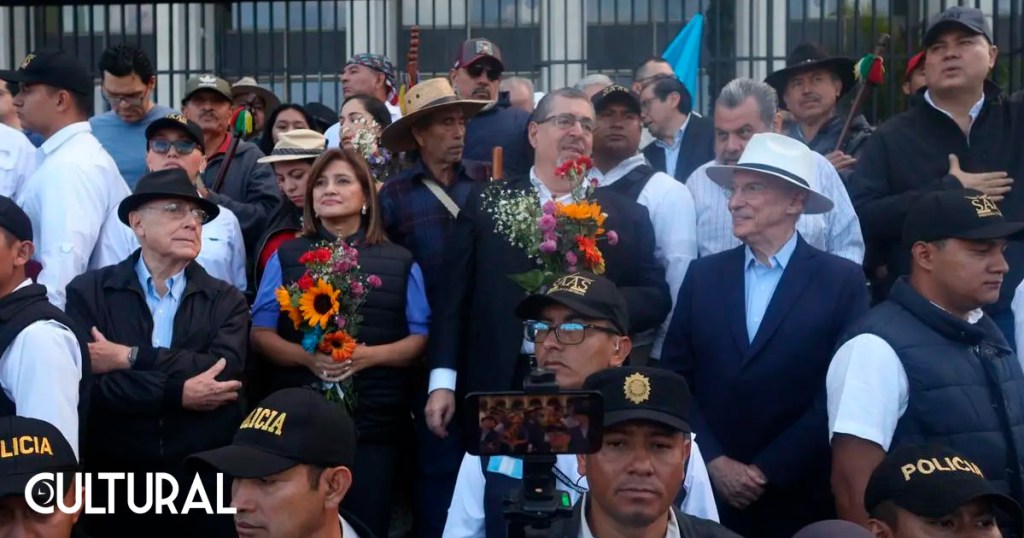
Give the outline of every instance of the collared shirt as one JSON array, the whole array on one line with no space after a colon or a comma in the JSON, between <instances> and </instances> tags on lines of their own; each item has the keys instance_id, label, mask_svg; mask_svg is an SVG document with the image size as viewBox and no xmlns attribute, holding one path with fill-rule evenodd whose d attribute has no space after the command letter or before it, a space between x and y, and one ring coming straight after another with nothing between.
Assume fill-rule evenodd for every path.
<instances>
[{"instance_id":1,"label":"collared shirt","mask_svg":"<svg viewBox=\"0 0 1024 538\"><path fill-rule=\"evenodd\" d=\"M972 106L968 113L971 120L971 123L967 131L967 141L970 142L970 132L981 111L985 101L985 96L983 91L980 99ZM930 106L946 115L955 121L957 120L951 113L941 108L935 104L930 95L930 90L926 90L924 93L924 99Z\"/></svg>"},{"instance_id":2,"label":"collared shirt","mask_svg":"<svg viewBox=\"0 0 1024 538\"><path fill-rule=\"evenodd\" d=\"M327 141L327 148L335 148L340 147L341 139L341 127L340 122L332 125L324 131L324 135ZM390 113L392 122L396 121L402 117L401 107L394 105L389 101L385 101L384 103Z\"/></svg>"},{"instance_id":3,"label":"collared shirt","mask_svg":"<svg viewBox=\"0 0 1024 538\"><path fill-rule=\"evenodd\" d=\"M681 148L681 143L692 114L688 114L686 119L675 135L671 146L659 138L654 139L654 144L664 150L665 154L666 171L671 175L675 174L678 159Z\"/></svg>"},{"instance_id":4,"label":"collared shirt","mask_svg":"<svg viewBox=\"0 0 1024 538\"><path fill-rule=\"evenodd\" d=\"M244 293L247 291L246 260L246 254L244 240L239 222L235 214L224 206L220 206L220 211L217 217L202 226L202 244L200 252L196 260L211 276L229 283Z\"/></svg>"},{"instance_id":5,"label":"collared shirt","mask_svg":"<svg viewBox=\"0 0 1024 538\"><path fill-rule=\"evenodd\" d=\"M589 526L587 519L588 510L587 503L588 497L585 496L583 501L580 533L578 533L578 538L596 538ZM673 510L669 510L669 520L664 538L681 538L678 521Z\"/></svg>"},{"instance_id":6,"label":"collared shirt","mask_svg":"<svg viewBox=\"0 0 1024 538\"><path fill-rule=\"evenodd\" d=\"M858 218L840 177L829 161L815 152L815 175L808 180L811 187L831 200L835 206L829 213L800 216L796 228L806 242L816 248L859 264L863 262L865 246ZM697 217L697 236L699 255L703 257L737 247L742 243L733 233L732 218L728 208L727 191L707 177L707 167L718 164L713 160L695 170L686 183L694 199Z\"/></svg>"},{"instance_id":7,"label":"collared shirt","mask_svg":"<svg viewBox=\"0 0 1024 538\"><path fill-rule=\"evenodd\" d=\"M342 534L342 538L360 538L358 534L346 520L339 514L339 520L341 527Z\"/></svg>"},{"instance_id":8,"label":"collared shirt","mask_svg":"<svg viewBox=\"0 0 1024 538\"><path fill-rule=\"evenodd\" d=\"M173 337L173 326L175 315L180 304L186 287L186 281L184 269L166 280L167 291L161 296L158 292L154 280L144 261L144 257L140 256L135 268L144 293L147 306L153 318L152 346L159 348L170 348Z\"/></svg>"},{"instance_id":9,"label":"collared shirt","mask_svg":"<svg viewBox=\"0 0 1024 538\"><path fill-rule=\"evenodd\" d=\"M653 175L640 193L637 202L647 208L655 236L655 257L664 268L674 307L679 290L689 264L698 256L696 231L697 225L694 201L687 186L665 173L659 171ZM646 163L645 157L640 153L621 162L614 168L603 174L595 168L591 175L598 180L600 187L612 185L638 166ZM671 319L671 312L659 329L652 349L652 357L660 357L665 334Z\"/></svg>"},{"instance_id":10,"label":"collared shirt","mask_svg":"<svg viewBox=\"0 0 1024 538\"><path fill-rule=\"evenodd\" d=\"M0 389L17 407L17 415L46 421L53 425L65 436L78 458L79 454L79 385L82 375L82 354L77 339L69 328L54 320L42 320L30 324L18 334L0 357ZM32 280L26 279L14 291L32 284Z\"/></svg>"},{"instance_id":11,"label":"collared shirt","mask_svg":"<svg viewBox=\"0 0 1024 538\"><path fill-rule=\"evenodd\" d=\"M36 155L37 149L23 133L4 124L0 124L0 195L14 199L25 183L30 178L36 167Z\"/></svg>"},{"instance_id":12,"label":"collared shirt","mask_svg":"<svg viewBox=\"0 0 1024 538\"><path fill-rule=\"evenodd\" d=\"M31 219L36 250L34 258L41 263L42 269L37 281L47 287L49 301L62 310L65 304L65 288L72 279L88 270L100 268L122 261L130 255L134 248L131 231L117 217L117 207L130 193L113 160L91 133L89 122L77 122L64 127L48 139L40 148L41 163L18 195L17 202Z\"/></svg>"},{"instance_id":13,"label":"collared shirt","mask_svg":"<svg viewBox=\"0 0 1024 538\"><path fill-rule=\"evenodd\" d=\"M795 249L797 242L797 235L795 231L780 250L769 258L767 266L756 259L755 255L751 247L747 246L744 250L744 274L746 321L749 341L752 342L763 319L773 295Z\"/></svg>"}]
</instances>

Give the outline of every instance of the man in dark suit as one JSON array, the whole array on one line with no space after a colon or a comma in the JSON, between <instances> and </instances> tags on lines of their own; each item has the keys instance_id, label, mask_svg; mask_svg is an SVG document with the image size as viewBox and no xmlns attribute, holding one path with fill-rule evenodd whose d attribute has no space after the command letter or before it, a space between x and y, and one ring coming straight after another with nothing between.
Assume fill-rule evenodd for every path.
<instances>
[{"instance_id":1,"label":"man in dark suit","mask_svg":"<svg viewBox=\"0 0 1024 538\"><path fill-rule=\"evenodd\" d=\"M684 184L695 169L714 158L714 126L712 121L698 115L692 111L692 98L684 85L675 76L656 76L645 84L639 95L641 106L641 119L655 140L643 149L644 156L656 170L667 173Z\"/></svg>"},{"instance_id":2,"label":"man in dark suit","mask_svg":"<svg viewBox=\"0 0 1024 538\"><path fill-rule=\"evenodd\" d=\"M495 228L495 219L484 200L500 191L536 192L537 205L551 201L571 202L570 183L554 173L559 163L591 154L595 112L590 100L580 91L568 88L550 92L538 105L529 127L529 137L537 156L528 176L477 186L457 218L444 261L440 288L434 310L428 356L430 375L426 413L428 424L437 435L447 436L446 426L454 413L456 380L460 392L520 389L531 362L532 345L524 341L522 324L513 311L527 293L508 276L537 268L536 262ZM654 256L654 234L646 208L607 189L598 189L593 196L608 216L604 227L619 234L616 244L602 242L600 248L607 264L605 276L617 285L627 301L632 329L638 333L655 327L666 318L672 306L664 271Z\"/></svg>"},{"instance_id":3,"label":"man in dark suit","mask_svg":"<svg viewBox=\"0 0 1024 538\"><path fill-rule=\"evenodd\" d=\"M684 280L662 354L662 365L686 375L697 400L690 414L718 498L721 522L741 535L788 538L805 525L833 516L829 486L829 448L824 383L832 352L845 327L868 310L868 294L861 266L809 246L794 228L801 215L831 211L832 201L811 189L808 179L814 172L814 155L805 145L781 134L754 134L736 165L709 167L707 176L730 191L729 206L735 235L745 244L693 262Z\"/></svg>"}]
</instances>

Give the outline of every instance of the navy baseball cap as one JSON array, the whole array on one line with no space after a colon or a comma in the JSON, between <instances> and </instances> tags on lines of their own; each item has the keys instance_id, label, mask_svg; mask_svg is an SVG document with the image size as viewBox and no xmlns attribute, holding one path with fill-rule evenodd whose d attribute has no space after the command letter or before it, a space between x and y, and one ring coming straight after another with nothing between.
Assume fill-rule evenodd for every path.
<instances>
[{"instance_id":1,"label":"navy baseball cap","mask_svg":"<svg viewBox=\"0 0 1024 538\"><path fill-rule=\"evenodd\" d=\"M625 105L628 109L636 114L641 114L641 107L638 95L630 89L618 84L612 84L599 91L590 98L597 113L609 105L617 103Z\"/></svg>"},{"instance_id":2,"label":"navy baseball cap","mask_svg":"<svg viewBox=\"0 0 1024 538\"><path fill-rule=\"evenodd\" d=\"M989 43L993 43L992 31L982 11L976 8L956 5L948 8L931 19L923 39L923 45L925 49L935 42L942 33L953 28L963 29L976 35L983 35Z\"/></svg>"},{"instance_id":3,"label":"navy baseball cap","mask_svg":"<svg viewBox=\"0 0 1024 538\"><path fill-rule=\"evenodd\" d=\"M947 239L960 239L977 241L1002 238L1016 239L1024 235L1024 223L1007 220L996 203L988 196L980 191L969 189L953 189L931 192L924 195L912 205L904 224L903 239L907 248L918 242L931 242Z\"/></svg>"},{"instance_id":4,"label":"navy baseball cap","mask_svg":"<svg viewBox=\"0 0 1024 538\"><path fill-rule=\"evenodd\" d=\"M522 300L517 306L515 312L521 320L536 320L547 306L558 304L564 306L582 316L596 320L606 320L612 323L622 336L629 333L629 319L625 300L614 283L605 277L588 272L578 272L560 277L544 292L531 295Z\"/></svg>"},{"instance_id":5,"label":"navy baseball cap","mask_svg":"<svg viewBox=\"0 0 1024 538\"><path fill-rule=\"evenodd\" d=\"M22 85L29 84L44 84L86 96L91 96L94 92L94 79L87 67L75 57L69 53L59 49L45 48L34 51L27 55L16 70L8 70L0 71L0 79Z\"/></svg>"},{"instance_id":6,"label":"navy baseball cap","mask_svg":"<svg viewBox=\"0 0 1024 538\"><path fill-rule=\"evenodd\" d=\"M688 421L690 402L690 392L684 378L678 374L662 368L619 367L604 369L588 376L584 382L582 389L586 391L597 391L602 394L604 401L604 426L610 426L628 421L643 420L660 423L687 434L692 431Z\"/></svg>"},{"instance_id":7,"label":"navy baseball cap","mask_svg":"<svg viewBox=\"0 0 1024 538\"><path fill-rule=\"evenodd\" d=\"M0 227L7 231L20 241L33 241L33 232L31 220L21 207L16 204L12 199L5 196L0 195Z\"/></svg>"},{"instance_id":8,"label":"navy baseball cap","mask_svg":"<svg viewBox=\"0 0 1024 538\"><path fill-rule=\"evenodd\" d=\"M24 497L26 486L35 475L43 473L65 474L64 485L65 495L72 482L69 476L78 470L78 461L70 444L61 432L53 425L42 420L19 416L0 417L0 498L13 496ZM56 492L47 488L47 484L40 484L40 489L33 488L32 494L35 501L42 506L48 506L56 502Z\"/></svg>"}]
</instances>

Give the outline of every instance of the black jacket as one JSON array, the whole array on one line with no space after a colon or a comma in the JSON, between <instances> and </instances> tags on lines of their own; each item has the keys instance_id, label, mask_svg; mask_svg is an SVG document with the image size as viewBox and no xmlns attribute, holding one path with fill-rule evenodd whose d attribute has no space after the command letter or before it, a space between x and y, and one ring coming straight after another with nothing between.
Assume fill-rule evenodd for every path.
<instances>
[{"instance_id":1,"label":"black jacket","mask_svg":"<svg viewBox=\"0 0 1024 538\"><path fill-rule=\"evenodd\" d=\"M463 155L464 164L468 166L474 163L490 163L492 159L492 149L500 145L503 149L504 177L513 177L528 173L534 162L534 151L528 139L527 128L531 116L528 112L511 106L508 92L501 92L495 103L471 118L466 125L465 144Z\"/></svg>"},{"instance_id":2,"label":"black jacket","mask_svg":"<svg viewBox=\"0 0 1024 538\"><path fill-rule=\"evenodd\" d=\"M657 144L653 142L647 145L642 152L652 167L659 171L667 173L679 181L685 183L693 171L714 158L714 124L711 119L691 113L688 124L682 138L679 154L674 171L667 171L665 150Z\"/></svg>"},{"instance_id":3,"label":"black jacket","mask_svg":"<svg viewBox=\"0 0 1024 538\"><path fill-rule=\"evenodd\" d=\"M678 525L680 538L742 538L742 537L716 522L699 518L680 512L677 506L672 504L671 508L675 515ZM584 515L582 510L588 497L584 496L574 507L573 514L570 519L561 520L552 525L549 536L553 538L577 538L581 530ZM596 536L600 536L600 529L590 529Z\"/></svg>"},{"instance_id":4,"label":"black jacket","mask_svg":"<svg viewBox=\"0 0 1024 538\"><path fill-rule=\"evenodd\" d=\"M303 211L287 199L282 199L276 209L270 216L266 227L257 244L256 248L250 256L254 263L254 283L253 288L258 288L265 267L260 262L269 239L281 232L288 231L293 231L297 234L301 231L302 227L301 216Z\"/></svg>"},{"instance_id":5,"label":"black jacket","mask_svg":"<svg viewBox=\"0 0 1024 538\"><path fill-rule=\"evenodd\" d=\"M437 303L433 308L428 349L428 364L431 369L439 367L457 369L460 390L485 391L518 389L517 368L522 366L518 356L523 340L522 323L514 314L514 308L527 294L507 275L528 271L537 267L524 250L512 246L505 237L496 232L494 219L483 206L482 194L487 187L524 191L532 187L528 176L497 183L476 185L459 215L449 239L450 248L446 249ZM608 215L605 227L618 233L619 241L616 247L601 243L601 249L606 261L606 277L615 282L626 299L631 329L635 334L660 325L671 310L671 299L663 268L654 257L654 234L647 211L644 207L612 191L598 189L594 196Z\"/></svg>"},{"instance_id":6,"label":"black jacket","mask_svg":"<svg viewBox=\"0 0 1024 538\"><path fill-rule=\"evenodd\" d=\"M216 377L220 381L240 378L247 348L250 319L249 309L241 292L229 284L209 276L199 264L193 262L185 269L186 287L175 317L172 348L156 348L151 345L153 322L135 267L142 251L138 250L119 264L88 272L75 278L67 287L67 313L86 334L95 326L109 341L140 348L134 368L95 375L89 417L89 441L83 449L97 470L142 468L175 472L187 455L228 444L242 418L241 405L228 404L206 413L182 408L183 387L186 380L206 371L222 357L226 360L225 370Z\"/></svg>"},{"instance_id":7,"label":"black jacket","mask_svg":"<svg viewBox=\"0 0 1024 538\"><path fill-rule=\"evenodd\" d=\"M208 199L231 210L238 218L243 234L248 259L253 260L256 243L265 227L269 216L281 198L273 170L269 164L257 162L265 155L256 145L250 142L240 141L231 162L219 192L212 191L221 168L224 164L225 154L218 154L210 158L203 176L204 185L210 190Z\"/></svg>"}]
</instances>

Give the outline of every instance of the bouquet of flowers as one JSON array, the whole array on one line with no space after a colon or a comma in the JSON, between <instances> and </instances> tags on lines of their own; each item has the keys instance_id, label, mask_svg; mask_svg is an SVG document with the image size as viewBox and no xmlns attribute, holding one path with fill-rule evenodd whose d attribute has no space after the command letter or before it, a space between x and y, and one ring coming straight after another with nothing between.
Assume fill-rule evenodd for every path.
<instances>
[{"instance_id":1,"label":"bouquet of flowers","mask_svg":"<svg viewBox=\"0 0 1024 538\"><path fill-rule=\"evenodd\" d=\"M354 122L360 126L353 138L353 144L357 151L363 156L369 167L372 176L378 183L382 183L387 179L388 169L392 156L388 150L379 146L379 138L380 126L373 119L361 118Z\"/></svg>"},{"instance_id":2,"label":"bouquet of flowers","mask_svg":"<svg viewBox=\"0 0 1024 538\"><path fill-rule=\"evenodd\" d=\"M556 175L565 178L571 185L572 203L549 201L539 206L537 190L518 191L492 186L485 194L485 207L495 219L495 231L503 236L514 246L524 249L539 267L527 272L509 276L529 293L535 293L550 285L559 275L584 270L603 275L605 268L604 258L597 244L604 239L610 245L618 244L617 232L603 228L607 216L598 203L591 198L598 181L585 179L593 163L587 156L562 163L556 170Z\"/></svg>"},{"instance_id":3,"label":"bouquet of flowers","mask_svg":"<svg viewBox=\"0 0 1024 538\"><path fill-rule=\"evenodd\" d=\"M306 272L297 282L279 287L275 293L282 312L288 315L295 328L303 333L302 347L311 354L320 351L339 363L351 360L357 345L356 338L362 318L359 310L371 289L381 287L381 279L375 275L362 274L357 250L339 238L335 244L325 243L303 254L298 261L306 266ZM342 402L353 412L355 396L351 378L339 382L321 381L320 385L328 400Z\"/></svg>"}]
</instances>

